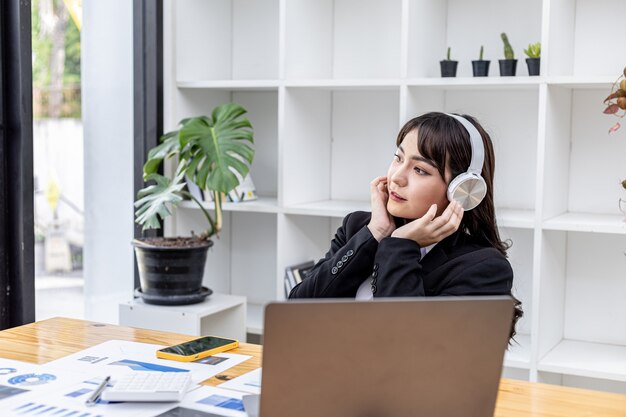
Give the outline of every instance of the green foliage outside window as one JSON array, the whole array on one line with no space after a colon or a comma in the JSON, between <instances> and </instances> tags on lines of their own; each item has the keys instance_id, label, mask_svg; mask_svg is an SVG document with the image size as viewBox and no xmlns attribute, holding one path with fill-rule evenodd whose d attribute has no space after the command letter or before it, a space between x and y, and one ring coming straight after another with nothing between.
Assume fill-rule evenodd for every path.
<instances>
[{"instance_id":1,"label":"green foliage outside window","mask_svg":"<svg viewBox=\"0 0 626 417\"><path fill-rule=\"evenodd\" d=\"M34 118L64 117L81 118L80 61L81 48L80 39L80 32L62 0L32 0L31 9L32 41L33 97ZM53 79L54 74L51 68L51 61L55 46L53 40L55 31L63 32L62 41L62 52L64 56L62 78L58 80ZM55 23L46 25L41 17L47 13L46 18ZM51 104L51 100L56 100L53 96L55 92L60 95L57 99L58 105Z\"/></svg>"}]
</instances>

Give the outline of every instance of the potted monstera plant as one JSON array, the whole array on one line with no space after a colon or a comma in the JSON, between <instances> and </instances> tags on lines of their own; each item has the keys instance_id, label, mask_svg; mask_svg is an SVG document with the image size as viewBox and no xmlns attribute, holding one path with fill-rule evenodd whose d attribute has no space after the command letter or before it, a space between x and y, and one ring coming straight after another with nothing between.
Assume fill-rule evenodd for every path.
<instances>
[{"instance_id":1,"label":"potted monstera plant","mask_svg":"<svg viewBox=\"0 0 626 417\"><path fill-rule=\"evenodd\" d=\"M135 239L133 243L138 264L141 287L135 291L146 303L166 305L192 304L203 300L212 290L201 286L208 250L213 244L212 237L218 235L222 224L222 202L225 195L236 187L248 173L254 157L252 124L244 117L246 110L237 103L226 103L215 108L209 116L199 116L181 120L177 129L162 136L159 145L150 150L144 168L144 180L149 184L137 194L135 220L143 226L143 230L161 227L163 219L169 216L179 203L186 199L196 202L207 221L207 229L187 237L163 237ZM208 193L213 196L214 206L212 213L186 189L187 181L191 181ZM161 175L157 172L163 161L176 157L175 168L170 176Z\"/></svg>"}]
</instances>

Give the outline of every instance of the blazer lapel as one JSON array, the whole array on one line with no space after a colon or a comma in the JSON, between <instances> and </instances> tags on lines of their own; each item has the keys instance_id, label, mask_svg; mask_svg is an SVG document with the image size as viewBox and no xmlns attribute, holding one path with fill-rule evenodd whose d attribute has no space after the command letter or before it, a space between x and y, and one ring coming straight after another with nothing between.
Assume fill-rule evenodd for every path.
<instances>
[{"instance_id":1,"label":"blazer lapel","mask_svg":"<svg viewBox=\"0 0 626 417\"><path fill-rule=\"evenodd\" d=\"M421 262L424 282L423 282L425 291L427 295L436 286L438 281L441 279L440 274L434 273L437 269L448 261L450 255L448 255L455 246L462 232L461 231L457 231L434 246L432 250L425 255Z\"/></svg>"}]
</instances>

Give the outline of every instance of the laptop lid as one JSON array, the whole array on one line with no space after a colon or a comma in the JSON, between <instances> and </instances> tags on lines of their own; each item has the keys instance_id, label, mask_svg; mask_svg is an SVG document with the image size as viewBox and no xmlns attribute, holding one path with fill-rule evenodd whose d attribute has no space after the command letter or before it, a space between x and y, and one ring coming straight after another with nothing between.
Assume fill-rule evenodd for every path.
<instances>
[{"instance_id":1,"label":"laptop lid","mask_svg":"<svg viewBox=\"0 0 626 417\"><path fill-rule=\"evenodd\" d=\"M348 300L301 300L269 304L265 311L262 384L260 417L376 417L452 416L478 417L493 416L505 350L508 343L514 304L510 297L448 297L442 298L383 299L363 302Z\"/></svg>"}]
</instances>

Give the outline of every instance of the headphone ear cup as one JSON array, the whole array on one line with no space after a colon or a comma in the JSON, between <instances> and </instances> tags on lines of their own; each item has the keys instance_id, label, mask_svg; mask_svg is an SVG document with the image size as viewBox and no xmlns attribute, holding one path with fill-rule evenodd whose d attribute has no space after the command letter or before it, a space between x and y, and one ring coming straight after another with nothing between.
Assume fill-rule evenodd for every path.
<instances>
[{"instance_id":1,"label":"headphone ear cup","mask_svg":"<svg viewBox=\"0 0 626 417\"><path fill-rule=\"evenodd\" d=\"M487 187L484 180L481 176L471 173L463 173L453 179L449 185L447 193L448 200L450 201L457 200L466 212L478 206L485 196L487 191Z\"/></svg>"}]
</instances>

